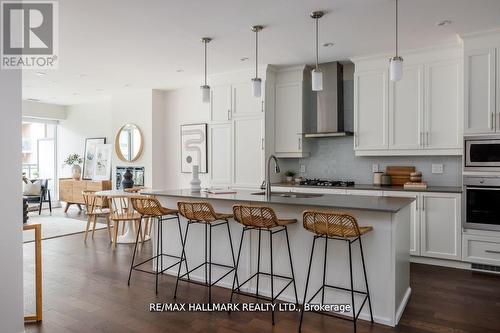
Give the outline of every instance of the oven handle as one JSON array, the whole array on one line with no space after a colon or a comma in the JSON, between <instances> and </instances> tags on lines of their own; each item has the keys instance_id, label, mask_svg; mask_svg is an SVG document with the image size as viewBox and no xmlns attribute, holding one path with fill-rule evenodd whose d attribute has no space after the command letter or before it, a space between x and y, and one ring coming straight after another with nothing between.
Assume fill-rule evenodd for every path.
<instances>
[{"instance_id":1,"label":"oven handle","mask_svg":"<svg viewBox=\"0 0 500 333\"><path fill-rule=\"evenodd\" d=\"M468 189L477 190L491 190L500 191L500 187L477 187L469 186L465 186L465 190L470 190Z\"/></svg>"}]
</instances>

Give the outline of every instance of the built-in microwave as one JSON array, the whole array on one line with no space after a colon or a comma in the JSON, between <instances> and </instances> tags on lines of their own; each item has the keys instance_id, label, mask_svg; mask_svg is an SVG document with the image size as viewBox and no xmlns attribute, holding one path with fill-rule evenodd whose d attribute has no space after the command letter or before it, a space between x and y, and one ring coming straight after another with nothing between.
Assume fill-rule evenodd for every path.
<instances>
[{"instance_id":1,"label":"built-in microwave","mask_svg":"<svg viewBox=\"0 0 500 333\"><path fill-rule=\"evenodd\" d=\"M500 171L500 135L491 135L489 136L471 136L465 137L464 148L464 171Z\"/></svg>"},{"instance_id":2,"label":"built-in microwave","mask_svg":"<svg viewBox=\"0 0 500 333\"><path fill-rule=\"evenodd\" d=\"M500 176L490 176L472 175L470 176L464 176L464 192L462 196L463 203L462 208L462 224L464 228L500 231Z\"/></svg>"}]
</instances>

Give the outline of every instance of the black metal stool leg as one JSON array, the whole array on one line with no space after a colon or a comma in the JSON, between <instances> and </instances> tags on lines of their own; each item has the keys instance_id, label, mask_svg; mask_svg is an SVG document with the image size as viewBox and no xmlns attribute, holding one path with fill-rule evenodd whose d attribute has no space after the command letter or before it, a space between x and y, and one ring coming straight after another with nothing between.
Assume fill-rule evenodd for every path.
<instances>
[{"instance_id":1,"label":"black metal stool leg","mask_svg":"<svg viewBox=\"0 0 500 333\"><path fill-rule=\"evenodd\" d=\"M163 219L162 217L158 217L159 228L160 232L160 265L161 267L160 271L163 276L163 266L164 268L163 261Z\"/></svg>"},{"instance_id":2,"label":"black metal stool leg","mask_svg":"<svg viewBox=\"0 0 500 333\"><path fill-rule=\"evenodd\" d=\"M142 220L143 220L143 216L141 216L141 221L140 219L138 230L139 230L137 234L136 241L134 246L134 250L131 264L128 279L128 286L130 286L130 284L131 276L134 265L135 258L138 245L138 241L141 228Z\"/></svg>"},{"instance_id":3,"label":"black metal stool leg","mask_svg":"<svg viewBox=\"0 0 500 333\"><path fill-rule=\"evenodd\" d=\"M210 224L209 229L209 256L208 267L209 265L208 271L209 287L208 285L209 291L209 296L208 300L210 305L212 302L212 295L211 291L212 285L212 278L211 280L212 274L212 224Z\"/></svg>"},{"instance_id":4,"label":"black metal stool leg","mask_svg":"<svg viewBox=\"0 0 500 333\"><path fill-rule=\"evenodd\" d=\"M314 236L313 241L310 258L307 276L306 280L306 284L304 294L302 306L300 319L298 331L299 331L300 333L303 320L304 312L304 307L306 303L306 300L308 287L312 263L314 251L316 239L318 237Z\"/></svg>"},{"instance_id":5,"label":"black metal stool leg","mask_svg":"<svg viewBox=\"0 0 500 333\"><path fill-rule=\"evenodd\" d=\"M273 245L272 241L273 235L271 230L269 230L270 253L270 268L271 296L271 301L272 305L274 305L274 288L273 269ZM273 306L272 312L272 325L275 325L275 313L274 308Z\"/></svg>"},{"instance_id":6,"label":"black metal stool leg","mask_svg":"<svg viewBox=\"0 0 500 333\"><path fill-rule=\"evenodd\" d=\"M239 290L239 282L237 282L237 272L239 264L241 253L242 246L244 237L244 234L247 229L244 227L241 234L240 244L239 247L238 254L236 262L235 273L233 280L233 284L231 293L230 302L231 304L233 300L234 291L236 290ZM237 285L236 289L235 287L235 282Z\"/></svg>"},{"instance_id":7,"label":"black metal stool leg","mask_svg":"<svg viewBox=\"0 0 500 333\"><path fill-rule=\"evenodd\" d=\"M229 241L231 250L232 257L236 280L239 286L239 283L237 275L236 264L236 260L233 247L231 234L228 220L226 220L226 225L228 232Z\"/></svg>"},{"instance_id":8,"label":"black metal stool leg","mask_svg":"<svg viewBox=\"0 0 500 333\"><path fill-rule=\"evenodd\" d=\"M185 259L187 263L187 257L185 253L185 246L187 242L187 238L189 226L191 222L189 220L186 227L186 229L185 234L183 239L182 248L182 253L184 253ZM177 294L179 278L180 278L181 265L179 265L178 272L175 289L174 292L174 299L176 298L176 294Z\"/></svg>"},{"instance_id":9,"label":"black metal stool leg","mask_svg":"<svg viewBox=\"0 0 500 333\"><path fill-rule=\"evenodd\" d=\"M259 296L259 284L260 266L260 262L261 244L261 229L259 229L258 232L258 253L257 270L257 274L256 279L257 277L256 290L256 296Z\"/></svg>"},{"instance_id":10,"label":"black metal stool leg","mask_svg":"<svg viewBox=\"0 0 500 333\"><path fill-rule=\"evenodd\" d=\"M325 241L324 260L323 272L322 289L322 293L321 304L324 305L325 290L326 280L327 257L327 253L328 237L325 237Z\"/></svg>"},{"instance_id":11,"label":"black metal stool leg","mask_svg":"<svg viewBox=\"0 0 500 333\"><path fill-rule=\"evenodd\" d=\"M354 301L354 290L353 279L352 260L351 241L347 239L349 250L350 279L351 294L352 308L353 324L354 328L354 332L356 333L357 328L356 321L356 313Z\"/></svg>"},{"instance_id":12,"label":"black metal stool leg","mask_svg":"<svg viewBox=\"0 0 500 333\"><path fill-rule=\"evenodd\" d=\"M208 282L208 278L207 265L206 266L207 260L207 245L208 229L208 225L209 224L205 223L205 240L204 244L205 262L204 268L205 274L205 284L209 283Z\"/></svg>"},{"instance_id":13,"label":"black metal stool leg","mask_svg":"<svg viewBox=\"0 0 500 333\"><path fill-rule=\"evenodd\" d=\"M289 256L290 266L292 276L294 291L296 302L295 304L297 305L299 304L297 291L295 279L293 266L292 259L291 250L290 246L288 233L287 228L287 226L284 226L287 244L288 252Z\"/></svg>"},{"instance_id":14,"label":"black metal stool leg","mask_svg":"<svg viewBox=\"0 0 500 333\"><path fill-rule=\"evenodd\" d=\"M365 281L366 290L367 294L368 302L370 313L371 322L373 323L374 322L373 318L371 302L368 284L366 270L364 256L361 239L361 237L358 237L359 241L361 256L363 269Z\"/></svg>"},{"instance_id":15,"label":"black metal stool leg","mask_svg":"<svg viewBox=\"0 0 500 333\"><path fill-rule=\"evenodd\" d=\"M187 263L187 259L185 255L184 248L184 243L181 226L180 219L178 214L176 214L178 225L181 243L182 248L181 257L181 261L178 266L182 266L182 262L184 259L185 269L186 267L186 272L189 272L189 271ZM188 280L190 279L189 274L189 273L187 275Z\"/></svg>"},{"instance_id":16,"label":"black metal stool leg","mask_svg":"<svg viewBox=\"0 0 500 333\"><path fill-rule=\"evenodd\" d=\"M158 286L159 264L160 260L159 256L160 238L160 224L157 219L156 231L157 233L156 252L156 262L155 281L155 287L156 295L158 292Z\"/></svg>"}]
</instances>

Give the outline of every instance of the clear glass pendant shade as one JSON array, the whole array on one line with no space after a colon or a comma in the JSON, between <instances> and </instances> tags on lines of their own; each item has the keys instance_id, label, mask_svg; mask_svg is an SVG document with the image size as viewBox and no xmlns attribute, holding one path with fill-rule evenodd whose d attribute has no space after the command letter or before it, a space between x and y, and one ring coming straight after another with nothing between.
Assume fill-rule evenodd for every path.
<instances>
[{"instance_id":1,"label":"clear glass pendant shade","mask_svg":"<svg viewBox=\"0 0 500 333\"><path fill-rule=\"evenodd\" d=\"M203 104L204 103L209 103L210 101L210 86L206 85L204 85L200 87L202 99Z\"/></svg>"},{"instance_id":2,"label":"clear glass pendant shade","mask_svg":"<svg viewBox=\"0 0 500 333\"><path fill-rule=\"evenodd\" d=\"M319 69L314 68L311 73L312 85L312 90L315 91L322 91L323 89L323 75L322 71L318 68Z\"/></svg>"},{"instance_id":3,"label":"clear glass pendant shade","mask_svg":"<svg viewBox=\"0 0 500 333\"><path fill-rule=\"evenodd\" d=\"M261 79L259 78L253 78L252 81L252 87L253 97L257 97L255 98L261 97Z\"/></svg>"},{"instance_id":4,"label":"clear glass pendant shade","mask_svg":"<svg viewBox=\"0 0 500 333\"><path fill-rule=\"evenodd\" d=\"M398 81L402 79L403 73L403 59L400 57L394 57L390 59L390 80L393 81Z\"/></svg>"}]
</instances>

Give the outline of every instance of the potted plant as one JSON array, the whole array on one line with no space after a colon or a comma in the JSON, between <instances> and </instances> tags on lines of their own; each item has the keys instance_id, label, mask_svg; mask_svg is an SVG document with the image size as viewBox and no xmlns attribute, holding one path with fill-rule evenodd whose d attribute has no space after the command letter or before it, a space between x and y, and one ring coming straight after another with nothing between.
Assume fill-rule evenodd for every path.
<instances>
[{"instance_id":1,"label":"potted plant","mask_svg":"<svg viewBox=\"0 0 500 333\"><path fill-rule=\"evenodd\" d=\"M72 167L72 178L75 180L80 180L81 174L81 169L80 165L83 161L83 158L78 154L74 153L69 155L68 156L64 162L66 166L67 165Z\"/></svg>"},{"instance_id":2,"label":"potted plant","mask_svg":"<svg viewBox=\"0 0 500 333\"><path fill-rule=\"evenodd\" d=\"M297 174L293 171L288 170L288 171L285 172L286 180L288 183L292 183L293 181L293 177Z\"/></svg>"}]
</instances>

